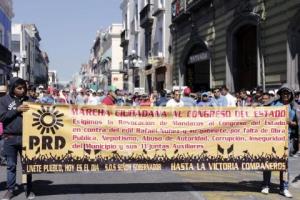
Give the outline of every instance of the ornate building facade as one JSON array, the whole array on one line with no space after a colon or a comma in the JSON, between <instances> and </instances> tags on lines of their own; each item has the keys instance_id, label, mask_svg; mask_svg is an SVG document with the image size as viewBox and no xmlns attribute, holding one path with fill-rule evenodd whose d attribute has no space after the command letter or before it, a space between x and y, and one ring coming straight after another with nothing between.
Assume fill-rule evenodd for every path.
<instances>
[{"instance_id":1,"label":"ornate building facade","mask_svg":"<svg viewBox=\"0 0 300 200\"><path fill-rule=\"evenodd\" d=\"M266 89L277 87L283 83L288 83L292 85L294 89L299 89L299 74L300 8L300 1L290 0L174 0L172 3L172 23L171 30L173 39L172 46L172 51L174 55L174 59L173 82L178 85L191 87L193 91L199 91L223 85L227 85L231 91L236 91L242 88L249 89L260 86Z\"/></svg>"}]
</instances>

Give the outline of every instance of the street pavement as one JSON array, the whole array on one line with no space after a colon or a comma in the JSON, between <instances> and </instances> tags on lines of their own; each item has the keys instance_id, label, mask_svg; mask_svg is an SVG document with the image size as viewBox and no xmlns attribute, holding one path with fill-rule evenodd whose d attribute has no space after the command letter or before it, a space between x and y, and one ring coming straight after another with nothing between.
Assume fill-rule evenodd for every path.
<instances>
[{"instance_id":1,"label":"street pavement","mask_svg":"<svg viewBox=\"0 0 300 200\"><path fill-rule=\"evenodd\" d=\"M260 189L262 177L262 172L167 172L162 172L132 172L92 173L60 174L43 174L33 175L34 185L34 190L37 196L36 199L51 200L77 200L81 199L98 200L259 200L268 200L287 199L279 194L279 187L278 172L274 172L272 179L273 184L269 195L260 194ZM300 199L300 158L290 158L290 190L294 196L294 199ZM4 196L5 188L6 172L5 167L0 167L0 197ZM20 185L17 196L12 199L18 200L25 199ZM18 167L18 183L21 183L20 166Z\"/></svg>"}]
</instances>

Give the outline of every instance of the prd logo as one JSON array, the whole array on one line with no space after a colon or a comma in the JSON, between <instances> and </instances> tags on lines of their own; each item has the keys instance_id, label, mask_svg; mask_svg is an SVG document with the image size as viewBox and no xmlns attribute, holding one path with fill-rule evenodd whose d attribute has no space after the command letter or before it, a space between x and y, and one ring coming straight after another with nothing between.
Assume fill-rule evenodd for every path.
<instances>
[{"instance_id":1,"label":"prd logo","mask_svg":"<svg viewBox=\"0 0 300 200\"><path fill-rule=\"evenodd\" d=\"M59 131L59 127L63 127L63 120L60 118L64 116L64 114L63 113L59 113L59 111L54 110L57 108L54 106L52 107L48 106L45 108L42 104L41 109L37 110L37 113L33 113L33 119L34 123L32 125L33 127L37 126L37 129L40 130L40 134L42 134L42 136L45 132L46 130L46 133L50 133L55 134L58 129Z\"/></svg>"},{"instance_id":2,"label":"prd logo","mask_svg":"<svg viewBox=\"0 0 300 200\"><path fill-rule=\"evenodd\" d=\"M64 126L62 118L64 114L57 111L55 106L46 106L46 108L42 105L40 109L35 113L31 114L33 115L33 122L32 126L37 128L42 136L38 137L39 136L29 136L29 149L32 150L36 149L36 154L37 154L42 150L60 150L64 148L66 144L66 141L64 137L60 136L44 136L45 131L48 135L50 132L54 135L55 135L59 128Z\"/></svg>"}]
</instances>

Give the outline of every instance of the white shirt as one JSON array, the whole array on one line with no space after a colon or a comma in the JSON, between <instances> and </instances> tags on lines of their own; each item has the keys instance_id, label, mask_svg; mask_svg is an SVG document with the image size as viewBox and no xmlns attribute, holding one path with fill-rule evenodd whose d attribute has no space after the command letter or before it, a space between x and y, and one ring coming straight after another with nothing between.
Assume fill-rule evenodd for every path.
<instances>
[{"instance_id":1,"label":"white shirt","mask_svg":"<svg viewBox=\"0 0 300 200\"><path fill-rule=\"evenodd\" d=\"M97 96L90 96L88 99L87 105L98 105L99 104L99 100Z\"/></svg>"},{"instance_id":2,"label":"white shirt","mask_svg":"<svg viewBox=\"0 0 300 200\"><path fill-rule=\"evenodd\" d=\"M181 100L178 102L173 99L171 99L167 102L166 107L183 107L184 106L184 102Z\"/></svg>"},{"instance_id":3,"label":"white shirt","mask_svg":"<svg viewBox=\"0 0 300 200\"><path fill-rule=\"evenodd\" d=\"M227 107L236 107L236 105L237 99L229 93L228 92L226 96L225 94L225 98L227 99L227 104L228 102Z\"/></svg>"}]
</instances>

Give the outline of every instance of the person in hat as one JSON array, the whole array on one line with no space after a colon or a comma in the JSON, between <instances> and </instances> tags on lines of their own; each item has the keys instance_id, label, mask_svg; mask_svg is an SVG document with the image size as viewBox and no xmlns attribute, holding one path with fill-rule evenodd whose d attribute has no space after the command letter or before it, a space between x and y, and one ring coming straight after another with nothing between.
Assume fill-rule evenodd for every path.
<instances>
[{"instance_id":1,"label":"person in hat","mask_svg":"<svg viewBox=\"0 0 300 200\"><path fill-rule=\"evenodd\" d=\"M294 93L292 89L286 84L284 84L278 91L279 98L275 100L268 105L273 106L284 106L284 105L288 106L289 114L288 129L289 143L288 147L291 148L290 138L293 133L297 127L297 121L296 112L294 108ZM292 195L288 189L289 182L289 178L288 171L280 171L280 194L281 194L286 197L291 198L292 198ZM271 181L271 171L264 171L263 174L263 187L261 191L262 193L267 194L269 193L269 189Z\"/></svg>"},{"instance_id":2,"label":"person in hat","mask_svg":"<svg viewBox=\"0 0 300 200\"><path fill-rule=\"evenodd\" d=\"M17 164L17 160L18 154L22 154L22 137L23 133L22 131L23 121L23 117L22 113L29 110L29 106L23 104L24 101L28 101L27 92L27 86L25 80L15 77L10 80L10 88L8 94L0 98L0 120L3 124L4 153L7 163L7 190L2 199L3 200L10 200L15 194L16 178ZM33 199L36 197L32 191L32 178L31 174L27 174L27 185L25 185L25 194L28 199Z\"/></svg>"},{"instance_id":3,"label":"person in hat","mask_svg":"<svg viewBox=\"0 0 300 200\"><path fill-rule=\"evenodd\" d=\"M183 101L185 107L186 106L190 106L188 107L195 106L196 106L196 101L192 98L190 97L191 91L192 90L188 87L186 87L183 91L183 97L181 97L181 101Z\"/></svg>"},{"instance_id":4,"label":"person in hat","mask_svg":"<svg viewBox=\"0 0 300 200\"><path fill-rule=\"evenodd\" d=\"M211 103L209 97L209 93L207 92L205 92L201 94L201 101L196 105L202 107L207 107L211 106Z\"/></svg>"}]
</instances>

